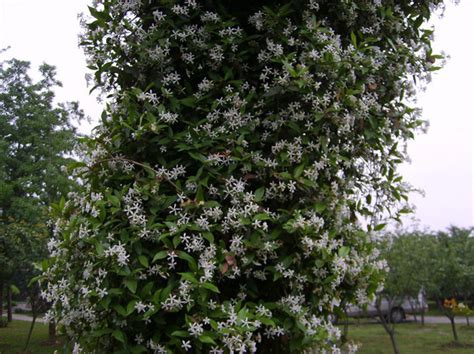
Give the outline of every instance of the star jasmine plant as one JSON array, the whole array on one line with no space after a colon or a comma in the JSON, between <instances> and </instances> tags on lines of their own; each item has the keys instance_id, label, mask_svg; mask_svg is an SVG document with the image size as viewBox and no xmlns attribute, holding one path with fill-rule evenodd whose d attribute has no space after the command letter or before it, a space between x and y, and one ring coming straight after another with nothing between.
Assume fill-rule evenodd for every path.
<instances>
[{"instance_id":1,"label":"star jasmine plant","mask_svg":"<svg viewBox=\"0 0 474 354\"><path fill-rule=\"evenodd\" d=\"M49 261L44 270L44 298L53 305L48 315L66 335L74 352L155 353L340 353L340 332L331 320L349 304L364 305L378 289L385 265L374 246L375 232L384 227L384 219L398 219L406 210L407 188L396 168L405 158L404 145L424 123L413 103L416 85L426 83L441 57L431 51L432 30L424 25L433 11L442 6L442 0L221 0L94 0L83 20L81 43L87 55L94 85L104 96L105 108L94 136L88 141L88 159L70 169L84 184L81 192L71 193L58 207ZM351 344L346 349L353 352L357 346ZM376 221L364 226L367 218Z\"/></svg>"}]
</instances>

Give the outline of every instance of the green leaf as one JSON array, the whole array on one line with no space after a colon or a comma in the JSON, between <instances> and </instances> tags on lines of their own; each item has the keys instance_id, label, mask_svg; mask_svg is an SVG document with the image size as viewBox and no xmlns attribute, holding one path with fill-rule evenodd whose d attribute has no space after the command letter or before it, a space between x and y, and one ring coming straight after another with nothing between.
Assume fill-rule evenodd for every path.
<instances>
[{"instance_id":1,"label":"green leaf","mask_svg":"<svg viewBox=\"0 0 474 354\"><path fill-rule=\"evenodd\" d=\"M43 272L46 272L48 268L49 263L48 262L48 258L47 260L46 258L42 260L41 265Z\"/></svg>"},{"instance_id":2,"label":"green leaf","mask_svg":"<svg viewBox=\"0 0 474 354\"><path fill-rule=\"evenodd\" d=\"M13 284L11 284L10 287L10 289L13 295L18 295L20 292L19 288Z\"/></svg>"},{"instance_id":3,"label":"green leaf","mask_svg":"<svg viewBox=\"0 0 474 354\"><path fill-rule=\"evenodd\" d=\"M146 256L142 255L141 254L138 258L140 263L146 268L150 267L149 266L148 258Z\"/></svg>"},{"instance_id":4,"label":"green leaf","mask_svg":"<svg viewBox=\"0 0 474 354\"><path fill-rule=\"evenodd\" d=\"M351 37L351 41L355 48L357 48L357 38L354 32L351 32L350 37Z\"/></svg>"},{"instance_id":5,"label":"green leaf","mask_svg":"<svg viewBox=\"0 0 474 354\"><path fill-rule=\"evenodd\" d=\"M125 334L120 330L114 330L112 334L114 338L115 338L119 341L123 343L125 343L126 337L125 339Z\"/></svg>"},{"instance_id":6,"label":"green leaf","mask_svg":"<svg viewBox=\"0 0 474 354\"><path fill-rule=\"evenodd\" d=\"M383 223L376 225L374 228L375 231L381 231L386 225L386 223Z\"/></svg>"},{"instance_id":7,"label":"green leaf","mask_svg":"<svg viewBox=\"0 0 474 354\"><path fill-rule=\"evenodd\" d=\"M109 195L107 198L108 200L112 205L116 207L120 207L120 200L117 196L113 195Z\"/></svg>"},{"instance_id":8,"label":"green leaf","mask_svg":"<svg viewBox=\"0 0 474 354\"><path fill-rule=\"evenodd\" d=\"M173 288L173 283L170 281L168 281L168 283L167 287L162 290L160 295L160 299L161 301L165 301L168 297L172 291L174 287Z\"/></svg>"},{"instance_id":9,"label":"green leaf","mask_svg":"<svg viewBox=\"0 0 474 354\"><path fill-rule=\"evenodd\" d=\"M153 294L152 299L154 304L158 304L162 301L160 301L160 297L162 289L159 289Z\"/></svg>"},{"instance_id":10,"label":"green leaf","mask_svg":"<svg viewBox=\"0 0 474 354\"><path fill-rule=\"evenodd\" d=\"M256 214L253 219L256 220L270 220L271 218L271 216L266 213L258 213L260 214Z\"/></svg>"},{"instance_id":11,"label":"green leaf","mask_svg":"<svg viewBox=\"0 0 474 354\"><path fill-rule=\"evenodd\" d=\"M180 244L181 240L179 235L177 235L173 237L173 244L174 248L178 248L176 247Z\"/></svg>"},{"instance_id":12,"label":"green leaf","mask_svg":"<svg viewBox=\"0 0 474 354\"><path fill-rule=\"evenodd\" d=\"M187 280L195 284L197 284L199 283L197 279L196 279L192 273L187 272L185 273L178 273L182 278L183 279Z\"/></svg>"},{"instance_id":13,"label":"green leaf","mask_svg":"<svg viewBox=\"0 0 474 354\"><path fill-rule=\"evenodd\" d=\"M178 251L178 256L179 258L187 261L192 271L195 272L198 270L197 264L195 260L192 256L187 253L183 251Z\"/></svg>"},{"instance_id":14,"label":"green leaf","mask_svg":"<svg viewBox=\"0 0 474 354\"><path fill-rule=\"evenodd\" d=\"M158 260L166 258L168 254L168 251L162 250L164 251L159 251L158 254L157 252L153 258L152 262L154 262Z\"/></svg>"},{"instance_id":15,"label":"green leaf","mask_svg":"<svg viewBox=\"0 0 474 354\"><path fill-rule=\"evenodd\" d=\"M255 196L254 198L256 202L258 202L262 200L265 192L265 187L259 187L255 192Z\"/></svg>"},{"instance_id":16,"label":"green leaf","mask_svg":"<svg viewBox=\"0 0 474 354\"><path fill-rule=\"evenodd\" d=\"M340 249L339 247L338 254L340 257L344 257L348 255L350 251L349 247L345 246L342 246Z\"/></svg>"},{"instance_id":17,"label":"green leaf","mask_svg":"<svg viewBox=\"0 0 474 354\"><path fill-rule=\"evenodd\" d=\"M261 323L267 326L275 326L275 322L272 320L266 317L261 317L259 316L258 318Z\"/></svg>"},{"instance_id":18,"label":"green leaf","mask_svg":"<svg viewBox=\"0 0 474 354\"><path fill-rule=\"evenodd\" d=\"M294 171L294 177L297 178L301 176L304 170L305 166L305 164L300 164Z\"/></svg>"},{"instance_id":19,"label":"green leaf","mask_svg":"<svg viewBox=\"0 0 474 354\"><path fill-rule=\"evenodd\" d=\"M171 336L176 337L186 338L190 336L189 335L188 331L181 330L177 330L173 332L172 331Z\"/></svg>"},{"instance_id":20,"label":"green leaf","mask_svg":"<svg viewBox=\"0 0 474 354\"><path fill-rule=\"evenodd\" d=\"M320 213L325 210L327 206L326 205L326 204L322 202L318 202L317 204L316 202L315 208L316 212Z\"/></svg>"},{"instance_id":21,"label":"green leaf","mask_svg":"<svg viewBox=\"0 0 474 354\"><path fill-rule=\"evenodd\" d=\"M203 343L211 344L215 345L216 343L210 336L206 335L202 335L199 337L199 341Z\"/></svg>"},{"instance_id":22,"label":"green leaf","mask_svg":"<svg viewBox=\"0 0 474 354\"><path fill-rule=\"evenodd\" d=\"M211 244L214 243L214 235L210 232L203 232L202 235L205 239L211 243Z\"/></svg>"},{"instance_id":23,"label":"green leaf","mask_svg":"<svg viewBox=\"0 0 474 354\"><path fill-rule=\"evenodd\" d=\"M112 307L117 313L124 317L128 316L127 315L127 312L123 306L119 304L113 304Z\"/></svg>"},{"instance_id":24,"label":"green leaf","mask_svg":"<svg viewBox=\"0 0 474 354\"><path fill-rule=\"evenodd\" d=\"M92 332L92 337L97 338L98 338L104 335L109 334L113 332L113 330L109 328L104 328L102 329L96 330Z\"/></svg>"},{"instance_id":25,"label":"green leaf","mask_svg":"<svg viewBox=\"0 0 474 354\"><path fill-rule=\"evenodd\" d=\"M127 311L127 316L131 314L135 309L135 305L137 301L135 300L133 300L128 303L126 313Z\"/></svg>"},{"instance_id":26,"label":"green leaf","mask_svg":"<svg viewBox=\"0 0 474 354\"><path fill-rule=\"evenodd\" d=\"M206 162L207 160L203 154L202 156L202 154L190 151L186 152L194 159L201 162Z\"/></svg>"},{"instance_id":27,"label":"green leaf","mask_svg":"<svg viewBox=\"0 0 474 354\"><path fill-rule=\"evenodd\" d=\"M120 288L112 288L108 290L108 293L111 294L118 295L122 295L124 290Z\"/></svg>"},{"instance_id":28,"label":"green leaf","mask_svg":"<svg viewBox=\"0 0 474 354\"><path fill-rule=\"evenodd\" d=\"M133 293L136 293L137 285L137 280L135 279L125 279L124 282L125 286Z\"/></svg>"},{"instance_id":29,"label":"green leaf","mask_svg":"<svg viewBox=\"0 0 474 354\"><path fill-rule=\"evenodd\" d=\"M200 185L197 190L196 195L196 200L199 201L204 201L204 196L203 187Z\"/></svg>"},{"instance_id":30,"label":"green leaf","mask_svg":"<svg viewBox=\"0 0 474 354\"><path fill-rule=\"evenodd\" d=\"M216 293L220 293L220 292L217 286L214 285L210 283L206 282L202 284L203 287Z\"/></svg>"},{"instance_id":31,"label":"green leaf","mask_svg":"<svg viewBox=\"0 0 474 354\"><path fill-rule=\"evenodd\" d=\"M191 97L184 98L180 100L180 103L187 107L194 108L196 105L195 98L191 96Z\"/></svg>"}]
</instances>

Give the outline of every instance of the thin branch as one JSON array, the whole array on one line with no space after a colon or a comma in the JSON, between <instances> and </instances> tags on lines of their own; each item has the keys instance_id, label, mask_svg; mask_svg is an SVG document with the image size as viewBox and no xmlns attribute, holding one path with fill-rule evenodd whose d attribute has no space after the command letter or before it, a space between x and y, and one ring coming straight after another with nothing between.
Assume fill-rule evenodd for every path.
<instances>
[{"instance_id":1,"label":"thin branch","mask_svg":"<svg viewBox=\"0 0 474 354\"><path fill-rule=\"evenodd\" d=\"M110 157L112 158L102 159L94 162L91 167L92 167L105 162L116 161L122 161L131 163L136 165L153 172L154 174L158 176L159 172L151 167L142 163L127 158L119 157ZM180 188L173 182L169 179L163 176L159 176L158 179L167 181L170 184L178 191L181 192L181 188Z\"/></svg>"}]
</instances>

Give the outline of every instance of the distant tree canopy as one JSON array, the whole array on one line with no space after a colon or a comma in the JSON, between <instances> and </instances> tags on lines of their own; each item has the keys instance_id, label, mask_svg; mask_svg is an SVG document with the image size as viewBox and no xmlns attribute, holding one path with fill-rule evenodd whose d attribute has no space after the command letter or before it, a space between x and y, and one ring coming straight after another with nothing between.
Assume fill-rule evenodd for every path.
<instances>
[{"instance_id":1,"label":"distant tree canopy","mask_svg":"<svg viewBox=\"0 0 474 354\"><path fill-rule=\"evenodd\" d=\"M407 189L396 169L404 159L403 145L423 122L409 101L415 95L414 82L424 81L436 67L433 62L441 58L431 50L432 31L422 27L442 1L295 0L291 1L186 1L95 0L90 8L91 17L84 20L85 32L82 39L97 85L109 98L96 137L90 141L90 158L75 171L85 182L84 190L71 196L65 204L57 224L44 293L55 307L51 313L69 336L76 350L107 352L258 352L285 353L328 349L337 345L339 330L331 324L331 316L349 303L365 303L378 287L381 272L371 235L357 221L364 216L378 219L384 211L396 220L404 210Z\"/></svg>"},{"instance_id":2,"label":"distant tree canopy","mask_svg":"<svg viewBox=\"0 0 474 354\"><path fill-rule=\"evenodd\" d=\"M29 62L12 59L0 63L0 287L14 280L24 285L27 281L26 274L31 274L33 267L32 262L46 256L46 244L50 237L50 229L47 225L49 205L67 193L71 186L70 177L60 168L73 160L69 157L74 150L77 140L76 130L71 121L82 118L83 114L75 102L58 104L54 102L54 88L61 85L55 77L55 68L44 63L39 69L41 78L35 83L29 75L30 66Z\"/></svg>"},{"instance_id":3,"label":"distant tree canopy","mask_svg":"<svg viewBox=\"0 0 474 354\"><path fill-rule=\"evenodd\" d=\"M387 293L402 297L416 297L420 290L424 289L427 296L438 301L441 305L445 299L469 300L474 294L474 228L461 228L452 226L446 231L433 232L429 231L402 232L386 238L383 243L381 257L387 261L389 270L387 274L385 287Z\"/></svg>"},{"instance_id":4,"label":"distant tree canopy","mask_svg":"<svg viewBox=\"0 0 474 354\"><path fill-rule=\"evenodd\" d=\"M436 301L438 307L450 320L452 328L454 339L458 340L454 318L458 311L457 303L463 301L465 305L472 305L472 300L474 296L474 227L468 228L462 228L451 226L447 231L433 232L424 232L418 231L407 233L400 233L386 238L381 246L382 252L381 257L387 261L388 269L386 274L384 294L390 298L405 299L409 297L416 298L419 291L423 289L427 297Z\"/></svg>"}]
</instances>

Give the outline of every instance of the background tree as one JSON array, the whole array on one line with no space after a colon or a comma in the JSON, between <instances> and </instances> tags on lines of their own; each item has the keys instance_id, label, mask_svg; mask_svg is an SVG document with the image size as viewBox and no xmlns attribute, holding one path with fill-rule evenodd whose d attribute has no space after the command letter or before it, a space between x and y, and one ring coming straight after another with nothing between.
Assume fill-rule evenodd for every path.
<instances>
[{"instance_id":1,"label":"background tree","mask_svg":"<svg viewBox=\"0 0 474 354\"><path fill-rule=\"evenodd\" d=\"M401 304L405 301L409 301L414 310L419 309L422 315L422 323L424 323L424 310L425 300L423 294L420 298L420 292L425 292L433 287L431 274L433 265L432 256L434 252L435 236L418 231L410 232L386 233L380 243L379 248L381 252L380 257L387 262L387 270L384 282L384 289L379 295L375 304L380 322L390 337L394 352L399 353L396 337L396 324L404 319L405 313Z\"/></svg>"},{"instance_id":2,"label":"background tree","mask_svg":"<svg viewBox=\"0 0 474 354\"><path fill-rule=\"evenodd\" d=\"M451 324L454 340L458 342L458 337L455 324L455 318L457 311L457 306L460 299L464 299L472 295L474 287L473 277L474 269L474 265L472 253L468 253L473 249L474 238L472 236L473 228L460 228L452 226L445 232L438 232L436 235L436 251L431 257L435 261L432 270L432 281L433 285L430 290L430 296L435 299L439 308L449 319Z\"/></svg>"},{"instance_id":3,"label":"background tree","mask_svg":"<svg viewBox=\"0 0 474 354\"><path fill-rule=\"evenodd\" d=\"M388 288L396 288L398 293L403 295L404 298L409 300L413 309L419 309L422 317L422 323L424 323L424 315L423 296L420 297L420 293L425 293L430 292L433 286L432 275L431 275L434 264L432 257L436 249L436 240L430 232L424 231L418 231L408 232L400 231L395 234L391 235L391 247L384 252L390 269L386 282Z\"/></svg>"},{"instance_id":4,"label":"background tree","mask_svg":"<svg viewBox=\"0 0 474 354\"><path fill-rule=\"evenodd\" d=\"M323 351L337 344L339 331L331 323L332 314L350 303L366 303L378 287L381 271L371 236L357 221L361 216L380 216L384 211L398 219L408 192L396 168L404 160L403 145L422 124L416 109L406 103L414 94L413 81L428 78L438 56L431 53L431 31L421 27L441 1L292 0L284 1L134 1L94 0L82 40L98 85L110 99L95 138L90 143L90 158L76 171L86 184L83 191L72 196L64 206L52 245L50 266L45 272L45 298L54 303L54 314L77 350L108 352L244 352L299 353L306 350Z\"/></svg>"},{"instance_id":5,"label":"background tree","mask_svg":"<svg viewBox=\"0 0 474 354\"><path fill-rule=\"evenodd\" d=\"M474 245L474 239L472 235L472 228L460 228L452 226L445 232L416 231L412 232L400 232L394 235L387 235L390 241L385 240L381 247L383 251L381 257L387 261L388 271L386 276L384 294L389 298L396 296L395 303L400 301L404 298L417 298L419 291L423 289L428 297L435 300L439 309L450 319L454 340L458 340L455 324L455 316L461 312L458 305L461 300L467 302L472 295L474 287L473 276L474 269L472 252Z\"/></svg>"},{"instance_id":6,"label":"background tree","mask_svg":"<svg viewBox=\"0 0 474 354\"><path fill-rule=\"evenodd\" d=\"M13 59L0 63L0 294L14 282L24 291L34 270L33 262L41 259L47 255L46 244L51 234L51 227L47 226L48 217L48 208L52 201L56 201L71 189L72 182L69 176L60 168L72 161L72 153L75 149L78 137L73 122L83 118L83 113L74 102L56 104L54 100L54 89L62 84L55 79L55 68L44 63L39 69L40 79L34 83L29 75L30 63ZM1 302L4 298L0 295L0 312L3 307ZM11 313L11 303L8 312Z\"/></svg>"}]
</instances>

